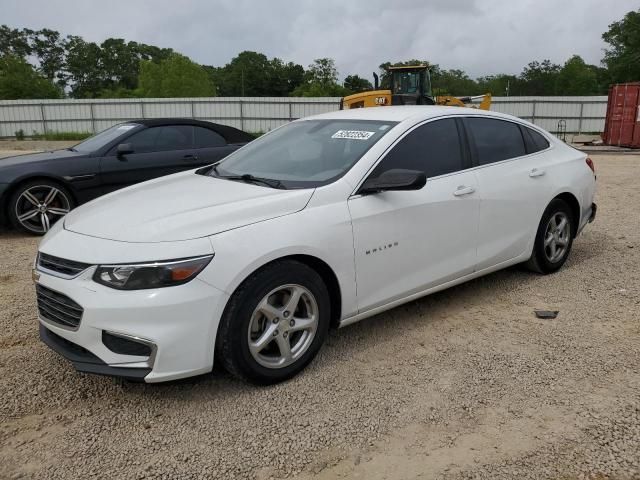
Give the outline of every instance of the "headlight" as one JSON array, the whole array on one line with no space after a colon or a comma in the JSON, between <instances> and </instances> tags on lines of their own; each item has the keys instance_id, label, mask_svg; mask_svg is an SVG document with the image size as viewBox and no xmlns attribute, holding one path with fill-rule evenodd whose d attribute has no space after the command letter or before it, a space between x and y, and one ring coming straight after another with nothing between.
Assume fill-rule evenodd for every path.
<instances>
[{"instance_id":1,"label":"headlight","mask_svg":"<svg viewBox=\"0 0 640 480\"><path fill-rule=\"evenodd\" d=\"M176 260L153 262L141 264L103 265L98 266L93 276L93 281L115 289L128 290L148 289L180 285L188 282L194 278L206 267L213 257L213 255Z\"/></svg>"}]
</instances>

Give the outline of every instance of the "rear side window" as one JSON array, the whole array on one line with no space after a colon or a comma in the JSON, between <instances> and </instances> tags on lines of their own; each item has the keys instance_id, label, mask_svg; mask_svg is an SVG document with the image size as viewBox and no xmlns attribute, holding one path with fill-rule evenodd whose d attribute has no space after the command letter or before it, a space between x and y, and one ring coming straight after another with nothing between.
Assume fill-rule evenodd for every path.
<instances>
[{"instance_id":1,"label":"rear side window","mask_svg":"<svg viewBox=\"0 0 640 480\"><path fill-rule=\"evenodd\" d=\"M486 118L467 118L465 121L473 141L478 159L479 165L485 165L500 161L525 155L526 153L523 136L518 125L508 121Z\"/></svg>"},{"instance_id":2,"label":"rear side window","mask_svg":"<svg viewBox=\"0 0 640 480\"><path fill-rule=\"evenodd\" d=\"M192 148L193 127L188 125L171 125L167 126L160 126L147 128L129 137L125 142L131 144L135 153L141 153L177 150Z\"/></svg>"},{"instance_id":3,"label":"rear side window","mask_svg":"<svg viewBox=\"0 0 640 480\"><path fill-rule=\"evenodd\" d=\"M226 141L221 135L214 131L203 127L196 126L194 127L195 135L195 147L198 148L217 147L226 145Z\"/></svg>"},{"instance_id":4,"label":"rear side window","mask_svg":"<svg viewBox=\"0 0 640 480\"><path fill-rule=\"evenodd\" d=\"M533 153L547 149L550 145L548 141L541 134L534 130L527 127L521 126L524 133L527 149L527 153Z\"/></svg>"},{"instance_id":5,"label":"rear side window","mask_svg":"<svg viewBox=\"0 0 640 480\"><path fill-rule=\"evenodd\" d=\"M405 169L422 171L426 173L427 177L432 177L458 171L463 169L463 159L457 126L454 119L444 119L425 124L415 129L401 140L384 158L371 174L372 177L376 177L388 170L395 169Z\"/></svg>"}]
</instances>

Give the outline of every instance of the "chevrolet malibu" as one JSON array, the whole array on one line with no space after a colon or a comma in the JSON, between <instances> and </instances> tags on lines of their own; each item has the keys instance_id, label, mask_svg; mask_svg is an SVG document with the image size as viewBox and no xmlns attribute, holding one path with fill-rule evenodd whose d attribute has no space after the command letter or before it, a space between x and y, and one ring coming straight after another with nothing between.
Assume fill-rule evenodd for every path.
<instances>
[{"instance_id":1,"label":"chevrolet malibu","mask_svg":"<svg viewBox=\"0 0 640 480\"><path fill-rule=\"evenodd\" d=\"M535 271L547 275L563 267L575 238L596 215L593 161L534 125L509 115L462 108L427 106L408 106L349 110L310 117L287 124L249 144L214 165L159 178L102 197L74 210L54 225L41 242L34 271L41 338L47 345L71 361L77 370L154 383L210 372L217 361L235 376L259 384L279 383L301 371L318 353L331 325L345 326L420 297L521 262Z\"/></svg>"}]
</instances>

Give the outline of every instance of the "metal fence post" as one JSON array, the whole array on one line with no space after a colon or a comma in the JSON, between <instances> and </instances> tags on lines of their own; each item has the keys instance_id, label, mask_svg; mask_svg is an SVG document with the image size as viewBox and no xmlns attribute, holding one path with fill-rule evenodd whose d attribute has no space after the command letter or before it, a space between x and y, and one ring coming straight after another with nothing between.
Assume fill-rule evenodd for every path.
<instances>
[{"instance_id":1,"label":"metal fence post","mask_svg":"<svg viewBox=\"0 0 640 480\"><path fill-rule=\"evenodd\" d=\"M293 121L292 104L292 102L290 98L288 101L289 119L290 122Z\"/></svg>"},{"instance_id":2,"label":"metal fence post","mask_svg":"<svg viewBox=\"0 0 640 480\"><path fill-rule=\"evenodd\" d=\"M244 130L244 110L243 106L244 104L243 100L239 100L240 114L240 121L241 125L239 129Z\"/></svg>"},{"instance_id":3,"label":"metal fence post","mask_svg":"<svg viewBox=\"0 0 640 480\"><path fill-rule=\"evenodd\" d=\"M45 135L48 133L47 128L47 124L45 114L44 104L42 103L40 103L41 118L42 122L43 134Z\"/></svg>"},{"instance_id":4,"label":"metal fence post","mask_svg":"<svg viewBox=\"0 0 640 480\"><path fill-rule=\"evenodd\" d=\"M90 103L90 117L91 123L92 133L97 133L96 131L96 127L94 109L94 104L92 103Z\"/></svg>"},{"instance_id":5,"label":"metal fence post","mask_svg":"<svg viewBox=\"0 0 640 480\"><path fill-rule=\"evenodd\" d=\"M145 114L144 101L143 103L141 100L140 104L141 112L141 116L144 120L145 117L146 119Z\"/></svg>"},{"instance_id":6,"label":"metal fence post","mask_svg":"<svg viewBox=\"0 0 640 480\"><path fill-rule=\"evenodd\" d=\"M190 103L191 113L191 118L194 119L195 119L195 102L191 101Z\"/></svg>"},{"instance_id":7,"label":"metal fence post","mask_svg":"<svg viewBox=\"0 0 640 480\"><path fill-rule=\"evenodd\" d=\"M534 124L535 124L536 110L537 101L534 99L532 102L532 116L531 123Z\"/></svg>"},{"instance_id":8,"label":"metal fence post","mask_svg":"<svg viewBox=\"0 0 640 480\"><path fill-rule=\"evenodd\" d=\"M578 126L578 134L581 134L583 123L583 122L584 102L581 102L580 105L579 121Z\"/></svg>"}]
</instances>

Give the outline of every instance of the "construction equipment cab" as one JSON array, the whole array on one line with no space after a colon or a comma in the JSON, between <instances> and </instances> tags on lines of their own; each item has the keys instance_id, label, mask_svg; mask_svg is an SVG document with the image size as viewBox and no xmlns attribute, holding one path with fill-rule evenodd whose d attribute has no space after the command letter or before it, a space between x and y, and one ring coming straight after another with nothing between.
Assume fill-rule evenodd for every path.
<instances>
[{"instance_id":1,"label":"construction equipment cab","mask_svg":"<svg viewBox=\"0 0 640 480\"><path fill-rule=\"evenodd\" d=\"M379 89L379 78L374 72L374 90L352 94L341 99L340 109L346 109L394 105L431 105L466 106L476 99L482 99L481 103L473 107L489 110L491 102L491 94L472 97L456 97L449 95L433 97L428 65L424 65L392 66L387 69L390 75L390 90Z\"/></svg>"}]
</instances>

